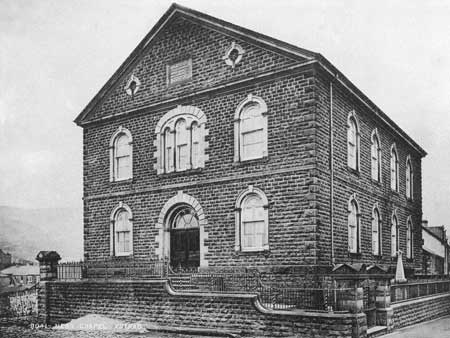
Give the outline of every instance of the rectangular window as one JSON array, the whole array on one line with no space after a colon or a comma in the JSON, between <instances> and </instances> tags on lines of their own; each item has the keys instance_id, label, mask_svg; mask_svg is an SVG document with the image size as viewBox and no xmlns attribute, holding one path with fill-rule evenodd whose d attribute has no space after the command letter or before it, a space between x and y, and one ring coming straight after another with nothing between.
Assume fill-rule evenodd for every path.
<instances>
[{"instance_id":1,"label":"rectangular window","mask_svg":"<svg viewBox=\"0 0 450 338\"><path fill-rule=\"evenodd\" d=\"M167 82L169 85L191 79L192 77L192 61L191 59L187 59L177 63L170 65L167 66Z\"/></svg>"},{"instance_id":2,"label":"rectangular window","mask_svg":"<svg viewBox=\"0 0 450 338\"><path fill-rule=\"evenodd\" d=\"M119 231L121 232L117 232L117 253L126 253L130 252L130 232L128 231Z\"/></svg>"},{"instance_id":3,"label":"rectangular window","mask_svg":"<svg viewBox=\"0 0 450 338\"><path fill-rule=\"evenodd\" d=\"M178 145L178 153L177 151L178 159L177 157L178 166L177 164L178 169L183 170L188 168L189 160L188 144L182 144L182 145Z\"/></svg>"},{"instance_id":4,"label":"rectangular window","mask_svg":"<svg viewBox=\"0 0 450 338\"><path fill-rule=\"evenodd\" d=\"M117 178L126 178L131 177L130 166L130 156L125 156L123 157L117 157Z\"/></svg>"}]
</instances>

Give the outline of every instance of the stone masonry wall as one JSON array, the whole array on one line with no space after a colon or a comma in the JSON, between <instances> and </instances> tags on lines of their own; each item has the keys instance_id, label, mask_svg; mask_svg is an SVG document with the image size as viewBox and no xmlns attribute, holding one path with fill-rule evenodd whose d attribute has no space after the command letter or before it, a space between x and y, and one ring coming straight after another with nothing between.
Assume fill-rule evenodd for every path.
<instances>
[{"instance_id":1,"label":"stone masonry wall","mask_svg":"<svg viewBox=\"0 0 450 338\"><path fill-rule=\"evenodd\" d=\"M421 170L421 155L397 135L371 111L335 81L333 85L334 185L334 238L336 263L351 262L363 262L370 264L395 265L395 260L391 259L391 219L393 210L397 209L399 227L400 249L404 252L404 267L420 269L422 240L421 231L422 203ZM330 101L330 78L318 70L316 80L317 122L320 127L318 131L317 169L320 185L320 195L318 193L320 250L319 261L330 260L331 250L330 219L329 215L330 195L329 145ZM348 201L354 192L359 203L361 218L361 254L351 256L348 252ZM353 109L358 121L360 136L360 170L356 172L347 166L347 117ZM382 256L372 255L371 236L372 208L377 202L382 219ZM381 182L374 181L371 177L371 134L376 127L381 145L382 169ZM392 191L390 187L390 148L395 141L399 159L399 192ZM414 195L412 200L408 200L405 195L406 159L409 154L411 156L414 172ZM412 260L406 260L406 227L408 215L412 217L413 227L413 242L414 252Z\"/></svg>"},{"instance_id":2,"label":"stone masonry wall","mask_svg":"<svg viewBox=\"0 0 450 338\"><path fill-rule=\"evenodd\" d=\"M450 294L445 294L422 298L400 303L392 304L393 312L393 328L396 329L417 323L426 321L445 316L450 314Z\"/></svg>"},{"instance_id":3,"label":"stone masonry wall","mask_svg":"<svg viewBox=\"0 0 450 338\"><path fill-rule=\"evenodd\" d=\"M158 121L172 106L115 119L106 123L92 125L84 129L84 221L85 225L84 238L85 252L90 260L109 258L110 212L121 202L127 204L133 212L134 257L152 257L155 253L155 240L159 230L154 228L164 204L181 190L193 197L200 203L207 219L205 246L209 248L205 255L209 266L296 265L308 265L316 263L316 214L314 201L317 182L310 174L315 162L314 151L315 116L311 112L311 86L313 74L309 69L297 73L284 75L269 81L253 83L205 97L197 97L188 102L175 102L199 107L207 116L208 139L209 145L207 152L209 159L203 169L158 175L154 169L155 136L153 130ZM262 253L245 253L235 252L235 203L240 192L250 185L262 189L269 201L269 251ZM268 107L268 157L240 163L233 162L234 127L233 122L235 108L249 94L254 94L264 99ZM109 143L111 136L119 126L127 128L133 136L133 179L121 182L109 182Z\"/></svg>"},{"instance_id":4,"label":"stone masonry wall","mask_svg":"<svg viewBox=\"0 0 450 338\"><path fill-rule=\"evenodd\" d=\"M173 291L166 281L87 281L61 282L56 281L48 282L45 290L48 303L48 322L52 324L65 322L89 314L101 314L114 318L135 322L140 320L162 326L220 329L245 335L262 335L272 337L297 335L312 337L365 337L367 328L365 314L348 314L312 313L301 311L274 311L263 308L257 299L257 295L243 294L184 293Z\"/></svg>"}]
</instances>

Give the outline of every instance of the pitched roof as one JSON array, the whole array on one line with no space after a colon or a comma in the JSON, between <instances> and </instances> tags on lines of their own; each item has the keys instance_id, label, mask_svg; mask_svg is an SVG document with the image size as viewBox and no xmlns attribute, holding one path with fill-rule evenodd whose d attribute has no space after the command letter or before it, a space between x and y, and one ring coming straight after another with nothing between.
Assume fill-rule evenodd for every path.
<instances>
[{"instance_id":1,"label":"pitched roof","mask_svg":"<svg viewBox=\"0 0 450 338\"><path fill-rule=\"evenodd\" d=\"M25 265L19 266L21 265L17 266L12 266L7 268L0 271L0 274L5 275L39 275L39 266L35 265Z\"/></svg>"},{"instance_id":2,"label":"pitched roof","mask_svg":"<svg viewBox=\"0 0 450 338\"><path fill-rule=\"evenodd\" d=\"M83 121L87 116L107 94L109 90L128 70L140 56L158 33L175 17L182 16L201 23L203 25L234 35L238 36L243 39L289 55L292 57L298 57L300 62L304 62L305 59L316 63L332 76L370 109L376 115L396 132L402 138L409 144L418 151L421 156L425 156L426 152L395 123L383 112L348 79L321 54L305 49L296 46L268 36L231 23L198 11L173 3L150 31L94 97L76 118L74 121L77 125L83 125Z\"/></svg>"}]
</instances>

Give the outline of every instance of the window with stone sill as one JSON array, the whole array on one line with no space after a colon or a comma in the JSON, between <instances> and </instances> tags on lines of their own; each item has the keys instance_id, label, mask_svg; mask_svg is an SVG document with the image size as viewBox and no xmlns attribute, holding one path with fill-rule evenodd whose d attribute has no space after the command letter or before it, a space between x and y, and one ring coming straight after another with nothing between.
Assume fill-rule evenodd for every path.
<instances>
[{"instance_id":1,"label":"window with stone sill","mask_svg":"<svg viewBox=\"0 0 450 338\"><path fill-rule=\"evenodd\" d=\"M264 193L260 190L251 186L241 193L236 202L236 239L235 250L242 252L257 252L269 250L268 223L268 201Z\"/></svg>"},{"instance_id":2,"label":"window with stone sill","mask_svg":"<svg viewBox=\"0 0 450 338\"><path fill-rule=\"evenodd\" d=\"M267 104L260 98L251 94L239 104L235 112L234 126L235 132L235 144L234 161L237 162L251 160L266 157L267 155Z\"/></svg>"},{"instance_id":3,"label":"window with stone sill","mask_svg":"<svg viewBox=\"0 0 450 338\"><path fill-rule=\"evenodd\" d=\"M375 256L381 256L381 252L382 244L381 246L382 230L382 223L381 216L379 211L378 204L375 204L372 210L372 254Z\"/></svg>"},{"instance_id":4,"label":"window with stone sill","mask_svg":"<svg viewBox=\"0 0 450 338\"><path fill-rule=\"evenodd\" d=\"M350 199L348 203L348 249L349 253L355 254L361 252L361 246L360 223L360 217L359 206L354 193Z\"/></svg>"},{"instance_id":5,"label":"window with stone sill","mask_svg":"<svg viewBox=\"0 0 450 338\"><path fill-rule=\"evenodd\" d=\"M109 147L110 151L110 181L112 182L126 180L132 178L132 174L133 170L132 166L133 162L132 156L133 148L133 142L131 133L126 129L120 126L117 131L113 135L111 138Z\"/></svg>"},{"instance_id":6,"label":"window with stone sill","mask_svg":"<svg viewBox=\"0 0 450 338\"><path fill-rule=\"evenodd\" d=\"M397 215L395 210L391 218L391 257L396 257L399 249L399 228Z\"/></svg>"},{"instance_id":7,"label":"window with stone sill","mask_svg":"<svg viewBox=\"0 0 450 338\"><path fill-rule=\"evenodd\" d=\"M391 147L390 169L390 174L391 190L398 192L399 186L399 165L397 149L395 144L394 143Z\"/></svg>"},{"instance_id":8,"label":"window with stone sill","mask_svg":"<svg viewBox=\"0 0 450 338\"><path fill-rule=\"evenodd\" d=\"M356 115L354 111L351 111L348 116L347 123L347 161L348 167L354 170L359 171L360 146L360 136L358 123Z\"/></svg>"},{"instance_id":9,"label":"window with stone sill","mask_svg":"<svg viewBox=\"0 0 450 338\"><path fill-rule=\"evenodd\" d=\"M409 216L407 220L406 240L406 258L408 259L412 259L413 257L413 230L412 232L413 226L411 216Z\"/></svg>"},{"instance_id":10,"label":"window with stone sill","mask_svg":"<svg viewBox=\"0 0 450 338\"><path fill-rule=\"evenodd\" d=\"M413 197L413 179L414 175L413 173L413 169L410 156L408 156L406 162L406 196L408 199L412 199Z\"/></svg>"},{"instance_id":11,"label":"window with stone sill","mask_svg":"<svg viewBox=\"0 0 450 338\"><path fill-rule=\"evenodd\" d=\"M110 229L110 252L111 256L127 256L132 255L133 251L133 237L132 214L131 209L126 205L120 202L118 206L112 211L110 221L111 224Z\"/></svg>"},{"instance_id":12,"label":"window with stone sill","mask_svg":"<svg viewBox=\"0 0 450 338\"><path fill-rule=\"evenodd\" d=\"M371 140L371 173L372 179L378 182L382 181L381 180L381 150L380 139L378 135L377 129L374 129L372 133Z\"/></svg>"},{"instance_id":13,"label":"window with stone sill","mask_svg":"<svg viewBox=\"0 0 450 338\"><path fill-rule=\"evenodd\" d=\"M155 129L157 150L155 154L156 160L155 168L158 174L176 172L180 172L192 169L203 168L209 156L205 154L205 150L208 146L208 142L204 141L209 131L206 128L206 116L199 108L191 106L178 106L165 114L158 123Z\"/></svg>"}]
</instances>

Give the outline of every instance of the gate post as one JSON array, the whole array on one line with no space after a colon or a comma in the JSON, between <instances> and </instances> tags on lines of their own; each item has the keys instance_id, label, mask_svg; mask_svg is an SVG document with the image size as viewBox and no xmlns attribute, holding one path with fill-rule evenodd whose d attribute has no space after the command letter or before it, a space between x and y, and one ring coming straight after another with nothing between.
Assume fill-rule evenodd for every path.
<instances>
[{"instance_id":1,"label":"gate post","mask_svg":"<svg viewBox=\"0 0 450 338\"><path fill-rule=\"evenodd\" d=\"M38 315L39 321L47 325L50 324L49 304L48 303L49 292L48 283L57 278L57 268L58 262L61 258L57 252L53 251L40 251L36 257L36 260L38 260L40 269L40 280L38 288Z\"/></svg>"}]
</instances>

